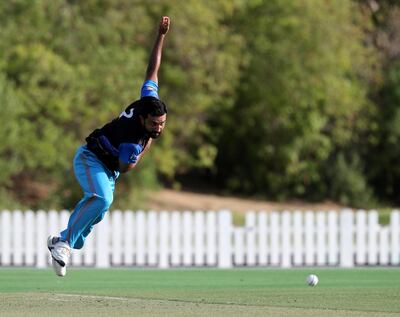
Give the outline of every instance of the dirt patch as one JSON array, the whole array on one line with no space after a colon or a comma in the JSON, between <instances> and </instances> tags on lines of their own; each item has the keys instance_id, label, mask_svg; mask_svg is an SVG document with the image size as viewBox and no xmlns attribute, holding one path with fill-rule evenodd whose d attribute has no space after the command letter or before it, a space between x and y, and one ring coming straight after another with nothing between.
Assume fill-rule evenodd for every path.
<instances>
[{"instance_id":1,"label":"dirt patch","mask_svg":"<svg viewBox=\"0 0 400 317\"><path fill-rule=\"evenodd\" d=\"M148 201L150 209L159 210L166 210L170 211L175 210L181 211L188 210L192 211L199 210L215 210L228 209L234 212L259 211L281 211L286 210L290 211L297 210L309 210L322 211L337 210L345 207L332 202L316 203L308 203L300 201L295 201L280 203L267 201L220 196L211 194L206 194L182 191L177 191L168 189L164 189L156 193L151 194Z\"/></svg>"}]
</instances>

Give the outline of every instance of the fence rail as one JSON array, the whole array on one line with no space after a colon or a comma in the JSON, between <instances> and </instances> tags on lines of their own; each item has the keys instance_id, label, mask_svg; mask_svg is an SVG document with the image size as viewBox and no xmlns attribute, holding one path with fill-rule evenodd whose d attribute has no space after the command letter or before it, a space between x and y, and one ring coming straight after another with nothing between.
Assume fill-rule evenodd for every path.
<instances>
[{"instance_id":1,"label":"fence rail","mask_svg":"<svg viewBox=\"0 0 400 317\"><path fill-rule=\"evenodd\" d=\"M347 210L320 212L246 212L244 226L234 226L231 213L227 211L165 212L122 211L116 210L109 213L102 222L98 224L86 241L85 247L81 250L72 252L72 266L90 266L104 268L115 266L157 267L161 268L178 267L212 267L227 268L239 266L273 266L277 267L308 266L329 266L348 267L370 265L396 266L400 264L400 213L396 210L391 212L389 225L385 226L379 225L377 211ZM46 239L49 234L57 234L68 223L69 211L5 211L0 212L0 266L33 266L42 268L50 265L50 256L46 246Z\"/></svg>"}]
</instances>

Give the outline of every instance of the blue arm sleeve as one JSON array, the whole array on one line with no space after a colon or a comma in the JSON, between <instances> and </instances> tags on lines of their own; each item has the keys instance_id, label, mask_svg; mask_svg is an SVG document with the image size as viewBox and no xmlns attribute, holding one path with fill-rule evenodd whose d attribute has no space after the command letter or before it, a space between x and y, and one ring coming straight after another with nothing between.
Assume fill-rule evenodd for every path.
<instances>
[{"instance_id":1,"label":"blue arm sleeve","mask_svg":"<svg viewBox=\"0 0 400 317\"><path fill-rule=\"evenodd\" d=\"M155 82L151 80L146 80L143 84L141 90L141 98L150 96L159 99L158 92L158 84Z\"/></svg>"},{"instance_id":2,"label":"blue arm sleeve","mask_svg":"<svg viewBox=\"0 0 400 317\"><path fill-rule=\"evenodd\" d=\"M127 164L132 163L136 163L139 155L143 149L141 145L132 143L121 143L119 146L119 159L123 162Z\"/></svg>"}]
</instances>

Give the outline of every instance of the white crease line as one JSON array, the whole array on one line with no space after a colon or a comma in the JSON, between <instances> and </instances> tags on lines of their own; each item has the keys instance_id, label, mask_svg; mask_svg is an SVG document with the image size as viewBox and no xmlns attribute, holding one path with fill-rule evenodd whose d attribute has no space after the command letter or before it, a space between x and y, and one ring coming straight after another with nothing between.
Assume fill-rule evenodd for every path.
<instances>
[{"instance_id":1,"label":"white crease line","mask_svg":"<svg viewBox=\"0 0 400 317\"><path fill-rule=\"evenodd\" d=\"M59 294L54 294L54 296L63 297L71 297L78 298L97 299L103 299L110 300L127 301L131 299L119 297L101 296L89 295L69 294L61 294L57 293ZM55 300L64 300L62 299L52 299ZM67 301L69 300L65 300L63 301Z\"/></svg>"}]
</instances>

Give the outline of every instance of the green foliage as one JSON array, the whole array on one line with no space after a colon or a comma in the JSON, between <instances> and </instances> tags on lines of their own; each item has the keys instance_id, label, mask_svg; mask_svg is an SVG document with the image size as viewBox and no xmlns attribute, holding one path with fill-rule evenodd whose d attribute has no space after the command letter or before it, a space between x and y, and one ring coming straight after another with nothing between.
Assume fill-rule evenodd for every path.
<instances>
[{"instance_id":1,"label":"green foliage","mask_svg":"<svg viewBox=\"0 0 400 317\"><path fill-rule=\"evenodd\" d=\"M400 10L395 1L384 1L372 9L370 1L270 0L167 1L95 0L15 0L0 2L0 132L4 140L0 145L0 182L3 192L12 191L13 197L34 207L71 207L82 195L70 170L74 151L91 131L116 117L129 103L138 98L160 15L169 15L173 23L166 42L160 74L160 95L169 106L167 129L134 173L122 175L116 193L116 207L145 205L142 189L157 188L159 175L173 184L176 174L210 171L228 191L280 199L296 197L317 200L329 198L357 206L373 202L374 192L382 199L399 200L400 171L397 163L399 131L400 70L395 32ZM28 202L24 197L37 197Z\"/></svg>"},{"instance_id":2,"label":"green foliage","mask_svg":"<svg viewBox=\"0 0 400 317\"><path fill-rule=\"evenodd\" d=\"M75 149L91 131L117 116L130 103L139 97L139 89L143 80L148 58L160 16L170 14L173 24L166 45L160 77L160 95L170 106L170 118L165 135L155 145L135 176L121 177L122 201L126 202L137 194L139 187L155 187L157 173L172 178L177 170L185 171L195 166L212 166L217 147L208 140L215 134L206 124L216 105L227 108L231 105L234 86L225 80L225 75L233 80L238 77L237 59L236 55L240 42L239 37L231 34L221 21L233 12L235 5L226 0L210 5L196 1L181 2L162 1L156 6L149 6L145 1L67 1L23 0L1 3L0 8L1 29L0 70L6 74L6 80L12 83L22 106L19 122L22 136L13 152L20 157L19 170L29 179L35 182L51 184L50 192L38 202L38 206L44 203L71 207L72 200L81 194L70 174L72 157ZM17 179L21 179L16 171L10 169L4 178L13 174Z\"/></svg>"},{"instance_id":3,"label":"green foliage","mask_svg":"<svg viewBox=\"0 0 400 317\"><path fill-rule=\"evenodd\" d=\"M66 167L65 160L60 157L60 153L71 153L73 146L73 140L74 132L71 128L74 113L73 109L76 103L75 74L72 68L57 55L47 49L41 44L27 46L19 45L9 52L9 56L6 57L6 64L5 71L9 79L15 83L17 92L23 106L19 119L21 132L24 137L19 139L19 147L15 149L20 152L21 160L20 164L24 167L32 170L39 169L45 170L54 168L55 166Z\"/></svg>"},{"instance_id":4,"label":"green foliage","mask_svg":"<svg viewBox=\"0 0 400 317\"><path fill-rule=\"evenodd\" d=\"M248 51L244 52L248 57L242 77L235 106L229 115L232 120L226 122L225 135L220 139L219 171L230 188L251 193L257 192L283 199L290 196L311 197L324 181L322 165L336 150L351 142L356 122L362 118L361 111L367 104L366 87L359 73L370 65L366 59L371 53L363 44L364 38L360 28L352 22L359 19L354 5L347 1L327 2L309 0L300 2L282 1L257 2L249 5L243 15L240 29L247 41ZM253 16L253 20L248 20L247 16Z\"/></svg>"},{"instance_id":5,"label":"green foliage","mask_svg":"<svg viewBox=\"0 0 400 317\"><path fill-rule=\"evenodd\" d=\"M351 205L355 207L373 206L375 202L373 197L373 193L366 181L364 170L359 158L355 156L349 161L346 160L344 154L338 154L335 162L327 168L330 181L330 197L344 205Z\"/></svg>"},{"instance_id":6,"label":"green foliage","mask_svg":"<svg viewBox=\"0 0 400 317\"><path fill-rule=\"evenodd\" d=\"M19 158L14 147L19 141L22 136L19 124L19 117L21 109L21 104L11 84L7 80L4 75L0 73L0 133L3 137L0 143L0 188L5 185L9 184L10 177L19 170Z\"/></svg>"},{"instance_id":7,"label":"green foliage","mask_svg":"<svg viewBox=\"0 0 400 317\"><path fill-rule=\"evenodd\" d=\"M167 163L172 166L168 174L185 171L194 167L212 167L217 147L209 141L218 133L215 128L211 129L208 123L216 114L232 106L235 86L239 75L238 62L239 50L243 43L240 35L232 34L230 29L223 23L223 18L229 18L236 6L229 1L220 1L209 3L193 0L189 1L168 1L167 9L163 10L163 5L154 10L153 15L169 14L173 22L167 48L165 52L166 62L161 73L161 83L165 83L165 98L171 106L168 133L172 133L174 139L173 148L166 147L162 148L163 153L173 150L171 158Z\"/></svg>"},{"instance_id":8,"label":"green foliage","mask_svg":"<svg viewBox=\"0 0 400 317\"><path fill-rule=\"evenodd\" d=\"M378 6L373 6L373 3L363 1L368 9L372 12L371 16L375 26L369 32L371 38L376 44L379 49L380 56L382 63L381 71L376 73L380 75L378 84L371 87L370 94L373 101L374 99L374 110L369 119L369 125L368 132L363 136L367 144L362 156L368 167L365 173L378 196L386 204L400 203L400 171L398 163L399 151L400 131L399 127L400 121L400 91L399 87L400 81L400 62L398 53L400 48L400 5L397 1L380 1Z\"/></svg>"},{"instance_id":9,"label":"green foliage","mask_svg":"<svg viewBox=\"0 0 400 317\"><path fill-rule=\"evenodd\" d=\"M376 115L374 119L377 121L378 130L376 134L376 141L372 144L370 152L367 159L371 167L368 171L368 175L376 186L379 196L383 198L388 198L396 203L400 202L400 168L398 161L400 154L399 143L400 145L400 62L398 61L390 65L385 74L385 83L379 92L381 95L380 102L377 107Z\"/></svg>"}]
</instances>

